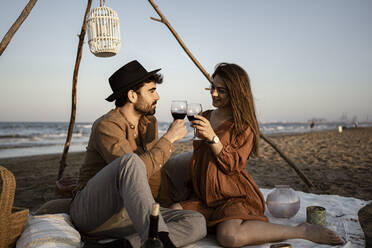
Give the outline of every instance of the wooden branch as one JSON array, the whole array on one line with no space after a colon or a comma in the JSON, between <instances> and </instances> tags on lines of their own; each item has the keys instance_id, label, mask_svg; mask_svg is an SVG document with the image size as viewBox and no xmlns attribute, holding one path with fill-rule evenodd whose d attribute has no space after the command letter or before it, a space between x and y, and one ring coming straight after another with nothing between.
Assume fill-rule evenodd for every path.
<instances>
[{"instance_id":1,"label":"wooden branch","mask_svg":"<svg viewBox=\"0 0 372 248\"><path fill-rule=\"evenodd\" d=\"M12 38L19 28L24 21L28 16L35 4L36 4L37 0L30 0L23 10L20 15L14 23L10 28L3 38L0 44L0 57L10 42Z\"/></svg>"},{"instance_id":2,"label":"wooden branch","mask_svg":"<svg viewBox=\"0 0 372 248\"><path fill-rule=\"evenodd\" d=\"M162 23L164 22L160 19L153 17L151 17L149 18L155 21L162 22Z\"/></svg>"},{"instance_id":3,"label":"wooden branch","mask_svg":"<svg viewBox=\"0 0 372 248\"><path fill-rule=\"evenodd\" d=\"M294 163L294 162L285 155L271 140L261 133L260 132L260 137L263 139L277 151L282 158L293 168L300 177L306 184L309 188L314 188L314 186L313 184L303 173Z\"/></svg>"},{"instance_id":4,"label":"wooden branch","mask_svg":"<svg viewBox=\"0 0 372 248\"><path fill-rule=\"evenodd\" d=\"M200 70L208 80L209 82L213 82L210 76L195 58L187 48L179 36L161 12L158 7L152 0L148 0L155 10L159 15L161 18L161 20L157 19L158 18L151 17L152 20L159 21L165 24L169 29L187 54L194 63ZM311 188L315 186L312 183L302 172L283 152L266 137L261 133L260 132L260 137L262 138L277 151L282 158L294 169L301 179L305 182L307 186Z\"/></svg>"},{"instance_id":5,"label":"wooden branch","mask_svg":"<svg viewBox=\"0 0 372 248\"><path fill-rule=\"evenodd\" d=\"M76 60L74 70L73 76L72 91L72 101L70 121L68 130L68 134L66 140L63 153L60 161L60 165L57 180L61 179L61 178L63 174L64 170L67 166L66 160L71 140L72 136L72 134L75 122L76 112L76 93L78 74L81 59L82 55L82 47L84 43L84 39L86 32L86 19L88 14L91 7L92 0L88 0L87 7L85 13L83 22L80 35L79 36L79 40Z\"/></svg>"},{"instance_id":6,"label":"wooden branch","mask_svg":"<svg viewBox=\"0 0 372 248\"><path fill-rule=\"evenodd\" d=\"M193 62L200 70L209 81L210 82L212 82L210 76L206 71L200 64L185 45L177 33L173 28L165 17L161 12L158 7L152 0L148 0L152 6L159 15L161 18L161 22L165 24L174 36L183 49L188 55Z\"/></svg>"}]
</instances>

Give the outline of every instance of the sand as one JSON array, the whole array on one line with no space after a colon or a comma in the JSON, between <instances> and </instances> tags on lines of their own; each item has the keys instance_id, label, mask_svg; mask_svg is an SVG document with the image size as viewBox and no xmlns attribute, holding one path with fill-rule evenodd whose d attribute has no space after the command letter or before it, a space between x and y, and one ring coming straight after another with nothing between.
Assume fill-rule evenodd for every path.
<instances>
[{"instance_id":1,"label":"sand","mask_svg":"<svg viewBox=\"0 0 372 248\"><path fill-rule=\"evenodd\" d=\"M303 172L318 188L311 192L323 194L333 194L367 200L372 200L372 127L368 128L358 128L346 129L341 134L336 131L325 131L300 134L273 135L268 136ZM49 200L57 198L54 194L54 190L61 154L43 155L37 156L0 159L0 163L14 173L17 183L15 206L26 207L33 211ZM271 188L278 184L289 184L293 189L309 192L307 187L296 173L280 156L274 149L261 139L260 148L260 156L256 158L250 158L247 164L247 169L260 187ZM372 203L359 212L359 220L366 235L366 243L372 246ZM65 175L76 175L83 158L83 152L78 153L69 153L67 161L69 165L65 171ZM176 143L176 153L192 150L192 142Z\"/></svg>"}]
</instances>

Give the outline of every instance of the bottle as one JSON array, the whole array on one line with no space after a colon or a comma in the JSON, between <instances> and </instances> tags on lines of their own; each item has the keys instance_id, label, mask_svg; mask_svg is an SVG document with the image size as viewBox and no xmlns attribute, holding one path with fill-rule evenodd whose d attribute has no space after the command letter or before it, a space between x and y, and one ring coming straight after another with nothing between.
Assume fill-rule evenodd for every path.
<instances>
[{"instance_id":1,"label":"bottle","mask_svg":"<svg viewBox=\"0 0 372 248\"><path fill-rule=\"evenodd\" d=\"M159 210L159 205L158 203L154 203L152 207L152 212L150 216L150 218L149 233L148 238L142 246L142 248L163 248L163 244L159 238L158 233Z\"/></svg>"}]
</instances>

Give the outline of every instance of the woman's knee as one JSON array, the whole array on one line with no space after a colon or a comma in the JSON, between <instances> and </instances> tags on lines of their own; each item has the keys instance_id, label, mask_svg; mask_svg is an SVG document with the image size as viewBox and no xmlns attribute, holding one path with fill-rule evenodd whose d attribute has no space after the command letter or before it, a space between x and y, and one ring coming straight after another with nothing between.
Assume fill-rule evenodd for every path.
<instances>
[{"instance_id":1,"label":"woman's knee","mask_svg":"<svg viewBox=\"0 0 372 248\"><path fill-rule=\"evenodd\" d=\"M225 233L218 233L217 236L217 240L220 245L224 247L238 247L236 237L231 233L227 232Z\"/></svg>"},{"instance_id":2,"label":"woman's knee","mask_svg":"<svg viewBox=\"0 0 372 248\"><path fill-rule=\"evenodd\" d=\"M237 230L234 228L229 227L225 226L227 227L217 228L217 240L221 246L226 247L241 247L242 245L241 239L240 241L239 239L238 230Z\"/></svg>"}]
</instances>

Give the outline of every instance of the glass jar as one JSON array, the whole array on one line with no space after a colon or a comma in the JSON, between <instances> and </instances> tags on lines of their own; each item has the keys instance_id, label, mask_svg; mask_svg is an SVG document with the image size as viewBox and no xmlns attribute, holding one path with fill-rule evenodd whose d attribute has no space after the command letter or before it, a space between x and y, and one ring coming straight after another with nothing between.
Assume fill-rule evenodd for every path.
<instances>
[{"instance_id":1,"label":"glass jar","mask_svg":"<svg viewBox=\"0 0 372 248\"><path fill-rule=\"evenodd\" d=\"M287 185L276 185L274 190L267 195L266 203L269 211L274 217L281 218L290 218L297 214L299 210L300 206L300 199L296 192L291 188Z\"/></svg>"}]
</instances>

